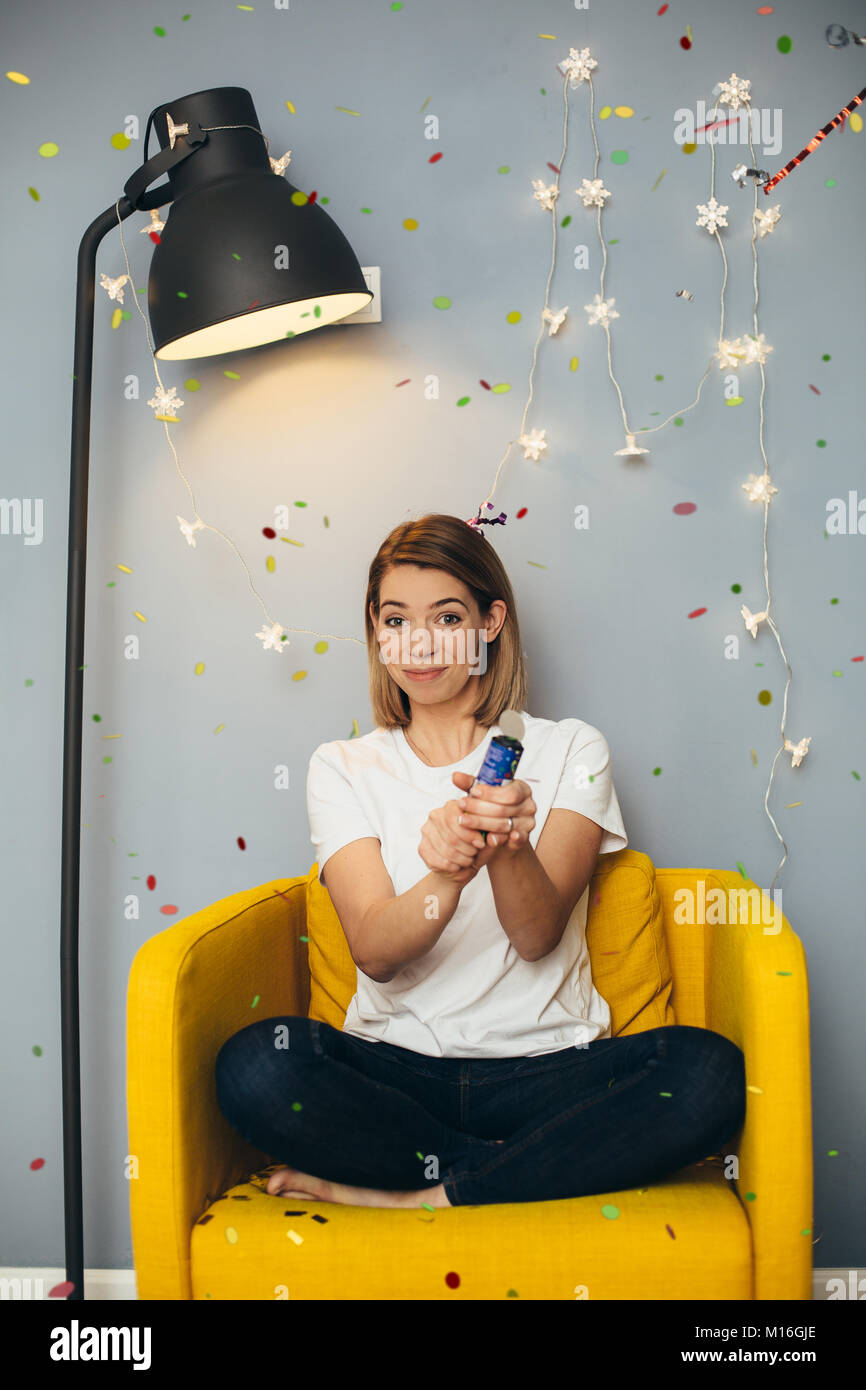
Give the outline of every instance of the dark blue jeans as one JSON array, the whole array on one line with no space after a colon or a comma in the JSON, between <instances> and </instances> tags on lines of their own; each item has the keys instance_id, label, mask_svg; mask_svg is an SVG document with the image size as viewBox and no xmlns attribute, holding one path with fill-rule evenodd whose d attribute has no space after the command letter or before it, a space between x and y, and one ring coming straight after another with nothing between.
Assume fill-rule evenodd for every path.
<instances>
[{"instance_id":1,"label":"dark blue jeans","mask_svg":"<svg viewBox=\"0 0 866 1390\"><path fill-rule=\"evenodd\" d=\"M283 1016L257 1021L225 1041L216 1060L217 1101L226 1119L248 1141L278 1162L338 1183L383 1190L420 1191L441 1182L452 1206L562 1199L645 1186L716 1152L736 1135L746 1115L744 1053L723 1035L696 1026L671 1025L536 1057L480 1059L430 1057L391 1044L360 1039L305 1017Z\"/></svg>"}]
</instances>

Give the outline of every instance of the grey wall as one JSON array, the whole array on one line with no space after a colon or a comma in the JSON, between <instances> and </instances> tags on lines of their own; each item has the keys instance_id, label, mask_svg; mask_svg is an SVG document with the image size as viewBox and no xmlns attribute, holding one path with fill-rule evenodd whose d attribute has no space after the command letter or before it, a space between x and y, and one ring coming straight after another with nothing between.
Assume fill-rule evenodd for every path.
<instances>
[{"instance_id":1,"label":"grey wall","mask_svg":"<svg viewBox=\"0 0 866 1390\"><path fill-rule=\"evenodd\" d=\"M521 419L550 258L550 217L533 201L531 183L561 157L563 56L587 44L596 58L597 106L632 105L634 117L599 122L610 247L607 294L616 297L615 364L633 420L649 426L690 402L718 335L718 246L694 222L709 189L709 147L686 156L673 139L675 109L694 106L733 70L751 79L754 105L783 112L782 151L758 159L774 172L866 82L866 50L824 42L839 7L794 0L768 18L747 2L690 5L693 49L680 48L685 22L652 3L436 4L291 3L289 11L190 2L189 21L161 5L39 2L4 12L4 65L31 76L26 88L2 79L6 212L1 224L4 325L2 497L44 500L42 543L2 534L3 1139L1 1264L63 1265L58 938L67 514L75 261L80 235L143 160L141 139L120 153L109 142L127 117L206 86L249 87L274 155L291 148L290 181L321 196L363 263L382 267L384 319L379 326L339 326L226 359L165 365L166 384L199 378L173 435L203 518L233 536L272 614L286 626L361 640L366 567L390 527L429 509L473 516ZM130 1267L125 1118L125 993L130 962L143 940L223 895L311 866L303 782L317 744L371 728L364 647L296 632L280 657L254 639L264 618L235 553L210 531L189 548L174 517L193 515L162 431L147 405L154 374L139 316L110 329L112 304L97 290L87 598L81 929L86 1265ZM568 215L549 302L571 311L558 336L541 342L528 427L547 427L550 457L537 465L513 449L493 498L509 522L490 531L514 582L529 662L531 712L554 719L578 715L606 733L631 844L662 865L737 866L767 888L782 852L762 805L778 734L786 671L767 627L753 644L738 610L762 608L762 512L739 487L761 465L757 445L758 368L741 372L742 407L727 408L718 368L682 425L653 434L649 459L635 468L614 455L625 443L601 333L581 309L599 287L594 221L573 190L593 170L586 87L570 93L570 135L557 217ZM808 953L812 1010L817 1264L863 1264L863 908L859 862L866 767L862 738L864 537L825 535L827 500L862 489L863 131L835 132L775 193L783 221L760 245L761 326L775 350L767 365L766 440L776 487L768 538L775 614L793 670L787 732L814 740L801 768L780 757L771 805L789 846L782 905ZM747 150L719 146L717 188L729 211L728 335L751 328L750 187L738 190L729 173ZM137 286L145 286L151 249L142 213L123 224ZM289 504L294 547L262 538L278 504ZM97 269L115 277L125 268L116 229L102 242ZM141 400L123 398L126 374L139 374ZM573 268L577 243L590 245L590 269ZM439 143L423 138L428 113L440 118ZM274 789L275 765L289 765L290 789ZM590 530L573 527L577 504L590 506ZM739 659L724 659L726 635L740 635ZM512 383L510 395L485 392L478 380ZM127 894L140 895L140 919L124 917ZM423 380L437 374L441 398L425 400ZM140 638L139 660L124 658L127 634ZM53 160L37 154L46 139L61 147Z\"/></svg>"}]
</instances>

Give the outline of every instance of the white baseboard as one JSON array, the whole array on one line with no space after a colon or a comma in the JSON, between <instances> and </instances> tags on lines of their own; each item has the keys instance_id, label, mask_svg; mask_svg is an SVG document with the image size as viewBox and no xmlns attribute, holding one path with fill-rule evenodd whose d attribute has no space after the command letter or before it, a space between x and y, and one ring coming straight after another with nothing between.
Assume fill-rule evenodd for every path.
<instances>
[{"instance_id":1,"label":"white baseboard","mask_svg":"<svg viewBox=\"0 0 866 1390\"><path fill-rule=\"evenodd\" d=\"M0 1301L15 1298L48 1300L49 1291L65 1279L65 1270L58 1268L0 1267L0 1287ZM814 1268L812 1276L812 1300L824 1301L832 1298L866 1300L866 1268L841 1268ZM135 1270L85 1269L85 1301L129 1300L137 1301Z\"/></svg>"}]
</instances>

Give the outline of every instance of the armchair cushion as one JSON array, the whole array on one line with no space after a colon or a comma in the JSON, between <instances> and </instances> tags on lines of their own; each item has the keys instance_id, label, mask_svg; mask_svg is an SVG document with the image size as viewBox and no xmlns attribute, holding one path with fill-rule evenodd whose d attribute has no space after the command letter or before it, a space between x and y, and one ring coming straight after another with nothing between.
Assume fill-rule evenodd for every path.
<instances>
[{"instance_id":1,"label":"armchair cushion","mask_svg":"<svg viewBox=\"0 0 866 1390\"><path fill-rule=\"evenodd\" d=\"M587 941L593 980L598 991L608 1003L611 1011L611 1037L676 1023L671 1001L672 973L663 924L662 907L651 859L643 853L626 848L600 857L588 891ZM327 888L318 879L318 863L313 864L306 879L307 931L309 939L310 995L309 1016L341 1030L357 981L356 968Z\"/></svg>"}]
</instances>

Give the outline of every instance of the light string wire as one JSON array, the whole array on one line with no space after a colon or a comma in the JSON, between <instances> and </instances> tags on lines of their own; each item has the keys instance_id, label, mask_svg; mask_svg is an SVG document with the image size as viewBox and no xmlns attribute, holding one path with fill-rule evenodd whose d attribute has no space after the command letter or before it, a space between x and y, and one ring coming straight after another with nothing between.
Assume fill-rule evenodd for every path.
<instances>
[{"instance_id":1,"label":"light string wire","mask_svg":"<svg viewBox=\"0 0 866 1390\"><path fill-rule=\"evenodd\" d=\"M166 438L172 453L177 470L188 490L196 522L200 523L201 528L210 530L220 536L234 550L246 573L250 589L258 601L271 628L278 627L283 631L309 634L338 641L349 641L365 647L367 643L355 637L344 637L311 629L296 627L287 627L273 620L264 601L255 586L249 568L233 540L221 530L203 520L199 514L192 487L181 465L171 435L168 422L163 421ZM146 338L151 355L155 374L160 392L165 392L153 346L147 317L142 308L136 293L120 217L118 197L115 206L121 243L132 297L144 325ZM247 125L243 126L226 126L202 128L210 130L244 128L257 129ZM270 149L268 139L261 131L257 131L265 141L266 149Z\"/></svg>"}]
</instances>

